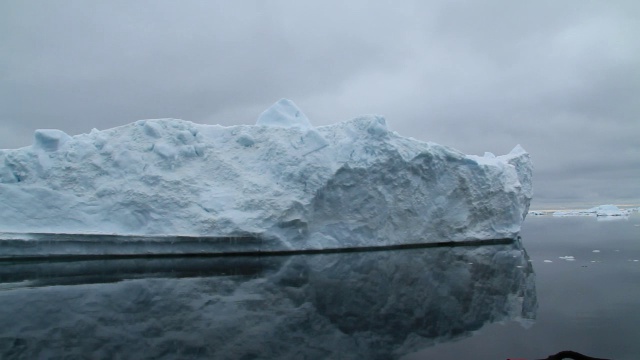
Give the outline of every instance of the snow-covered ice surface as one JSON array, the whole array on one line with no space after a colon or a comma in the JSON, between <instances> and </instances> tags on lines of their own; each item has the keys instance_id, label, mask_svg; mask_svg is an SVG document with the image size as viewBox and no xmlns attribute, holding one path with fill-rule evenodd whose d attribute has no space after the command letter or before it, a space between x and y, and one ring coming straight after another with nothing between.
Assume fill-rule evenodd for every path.
<instances>
[{"instance_id":1,"label":"snow-covered ice surface","mask_svg":"<svg viewBox=\"0 0 640 360\"><path fill-rule=\"evenodd\" d=\"M70 136L59 130L37 130L33 146L10 150L0 150L0 226L1 238L32 240L43 237L26 233L149 235L160 235L155 242L175 241L180 237L259 239L261 250L332 248L508 238L516 237L527 213L532 195L532 168L528 154L518 145L507 155L497 157L490 153L480 156L466 155L445 146L403 137L388 129L384 117L371 115L328 126L313 127L305 115L291 101L283 99L260 115L256 125L231 126L205 125L174 119L143 120L116 128Z\"/></svg>"},{"instance_id":2,"label":"snow-covered ice surface","mask_svg":"<svg viewBox=\"0 0 640 360\"><path fill-rule=\"evenodd\" d=\"M267 257L239 257L152 259L31 263L13 262L0 267L0 278L4 279L0 299L0 359L74 358L189 359L391 359L443 342L464 338L490 323L516 321L526 327L536 318L537 304L534 269L519 241L501 245L469 247L447 247L409 250Z\"/></svg>"}]
</instances>

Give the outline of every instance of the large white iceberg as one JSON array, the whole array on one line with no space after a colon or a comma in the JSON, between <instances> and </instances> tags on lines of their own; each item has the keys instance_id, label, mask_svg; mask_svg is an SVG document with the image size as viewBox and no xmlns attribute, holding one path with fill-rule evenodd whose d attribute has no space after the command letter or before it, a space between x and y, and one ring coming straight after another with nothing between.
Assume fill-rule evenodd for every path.
<instances>
[{"instance_id":1,"label":"large white iceberg","mask_svg":"<svg viewBox=\"0 0 640 360\"><path fill-rule=\"evenodd\" d=\"M497 157L490 153L480 156L466 155L445 146L403 137L389 130L383 117L371 115L327 126L313 127L305 115L291 101L283 99L262 114L255 125L230 126L206 125L173 119L143 120L111 129L70 136L59 130L37 130L33 146L10 150L0 150L0 233L40 233L248 237L260 240L262 249L289 249L332 248L508 238L515 238L527 213L532 195L530 156L518 145L507 155Z\"/></svg>"}]
</instances>

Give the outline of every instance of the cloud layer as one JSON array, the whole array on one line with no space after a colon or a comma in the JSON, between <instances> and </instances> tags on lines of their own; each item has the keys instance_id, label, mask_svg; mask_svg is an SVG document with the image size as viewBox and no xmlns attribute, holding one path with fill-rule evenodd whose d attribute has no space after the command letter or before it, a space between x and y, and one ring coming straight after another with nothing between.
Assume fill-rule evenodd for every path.
<instances>
[{"instance_id":1,"label":"cloud layer","mask_svg":"<svg viewBox=\"0 0 640 360\"><path fill-rule=\"evenodd\" d=\"M29 145L36 128L58 128L72 134L113 127L144 118L174 117L203 123L252 124L261 111L283 96L295 100L316 126L341 121L365 113L385 114L391 128L406 136L446 144L467 153L506 153L519 142L532 154L536 168L534 208L574 203L640 202L640 140L640 41L640 4L636 1L541 1L526 3L507 1L468 1L351 2L240 1L135 1L40 1L2 2L0 10L0 149Z\"/></svg>"}]
</instances>

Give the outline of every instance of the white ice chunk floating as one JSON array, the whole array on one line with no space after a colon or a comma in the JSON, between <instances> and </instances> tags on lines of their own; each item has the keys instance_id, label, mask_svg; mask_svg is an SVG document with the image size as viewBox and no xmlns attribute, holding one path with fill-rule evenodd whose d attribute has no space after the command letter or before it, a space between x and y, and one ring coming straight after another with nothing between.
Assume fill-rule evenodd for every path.
<instances>
[{"instance_id":1,"label":"white ice chunk floating","mask_svg":"<svg viewBox=\"0 0 640 360\"><path fill-rule=\"evenodd\" d=\"M0 233L99 234L92 238L67 240L72 252L81 252L103 241L110 244L107 253L113 253L131 235L142 243L148 235L156 239L144 247L128 246L128 253L166 251L154 249L153 244L171 243L176 250L183 243L189 243L188 250L210 252L224 238L222 251L241 251L246 239L250 251L318 249L513 238L517 235L528 211L532 193L532 168L529 156L518 144L508 155L468 155L438 144L403 137L389 130L383 116L370 115L327 126L314 127L292 101L283 99L261 114L256 125L229 126L206 125L173 119L143 120L119 127L71 137L58 130L37 130L34 146L0 151ZM193 238L214 239L206 246L199 248Z\"/></svg>"},{"instance_id":2,"label":"white ice chunk floating","mask_svg":"<svg viewBox=\"0 0 640 360\"><path fill-rule=\"evenodd\" d=\"M589 209L589 211L594 212L598 216L625 216L629 214L628 210L621 209L614 205L602 205Z\"/></svg>"},{"instance_id":3,"label":"white ice chunk floating","mask_svg":"<svg viewBox=\"0 0 640 360\"><path fill-rule=\"evenodd\" d=\"M614 205L602 205L594 207L587 209L569 210L563 211L557 211L553 213L553 216L596 216L600 217L609 216L627 216L630 214L630 210L621 209Z\"/></svg>"}]
</instances>

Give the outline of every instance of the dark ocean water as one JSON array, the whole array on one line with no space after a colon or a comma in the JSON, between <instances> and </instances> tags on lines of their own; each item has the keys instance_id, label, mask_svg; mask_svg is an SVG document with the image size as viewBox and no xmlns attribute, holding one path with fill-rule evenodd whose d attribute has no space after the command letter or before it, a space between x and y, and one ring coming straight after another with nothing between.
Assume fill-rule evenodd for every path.
<instances>
[{"instance_id":1,"label":"dark ocean water","mask_svg":"<svg viewBox=\"0 0 640 360\"><path fill-rule=\"evenodd\" d=\"M460 341L443 344L427 349L407 358L412 359L500 359L513 358L540 359L563 350L574 350L589 356L616 359L640 359L640 272L640 216L636 213L627 219L613 217L606 221L593 217L573 217L529 216L526 220L521 234L524 247L529 255L536 277L536 290L538 303L537 318L531 327L525 328L514 322L487 325L473 336ZM574 261L567 261L559 257L574 256Z\"/></svg>"},{"instance_id":2,"label":"dark ocean water","mask_svg":"<svg viewBox=\"0 0 640 360\"><path fill-rule=\"evenodd\" d=\"M519 241L485 246L444 247L340 254L190 258L0 262L0 359L136 359L147 358L184 359L496 359L517 358L538 359L563 350L572 350L593 356L615 359L639 359L640 353L640 218L637 214L625 220L601 221L591 217L561 218L528 216Z\"/></svg>"}]
</instances>

